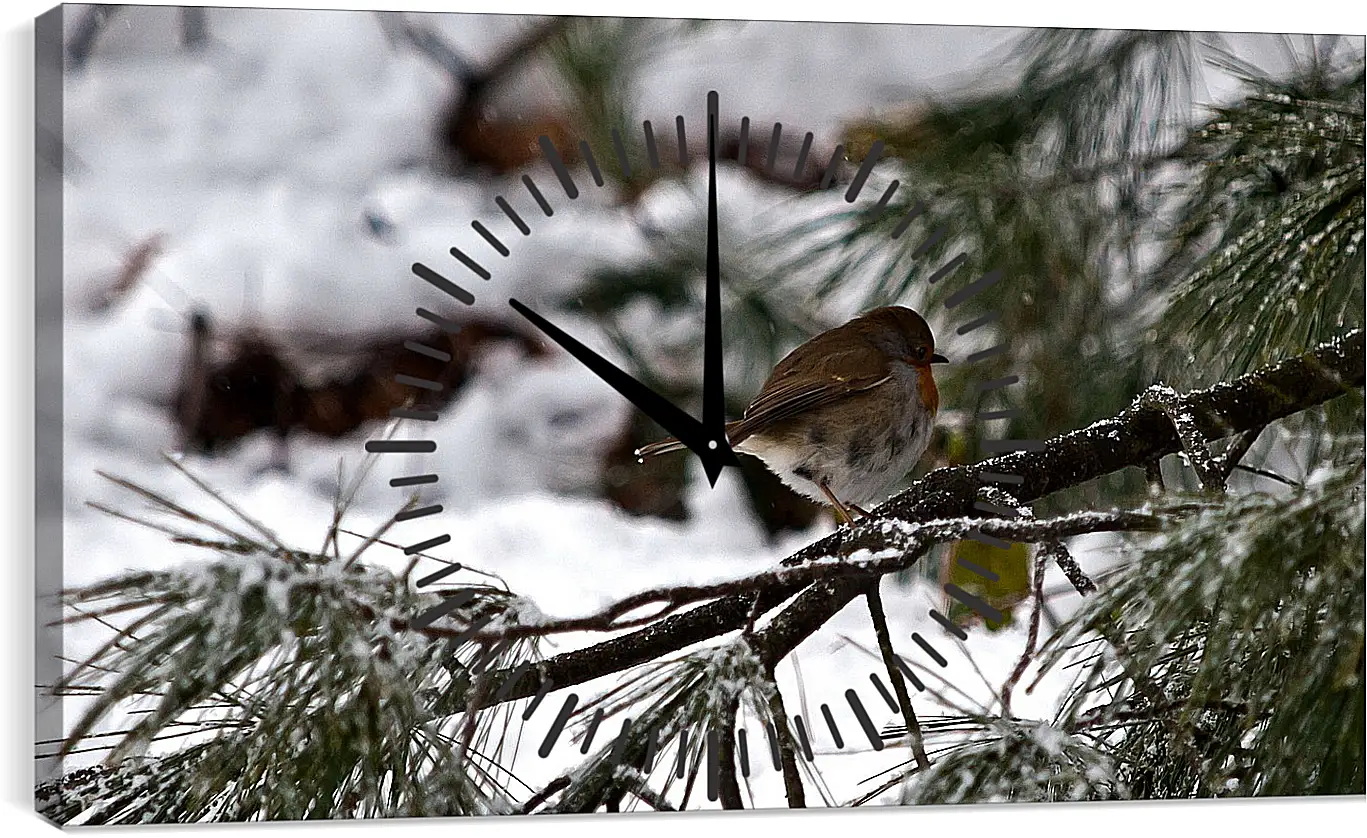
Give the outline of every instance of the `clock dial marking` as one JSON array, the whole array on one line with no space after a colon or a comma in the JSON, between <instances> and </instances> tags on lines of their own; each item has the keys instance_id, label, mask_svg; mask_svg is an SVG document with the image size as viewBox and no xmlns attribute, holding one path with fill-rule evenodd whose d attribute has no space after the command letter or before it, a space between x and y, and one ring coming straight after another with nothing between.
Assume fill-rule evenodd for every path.
<instances>
[{"instance_id":1,"label":"clock dial marking","mask_svg":"<svg viewBox=\"0 0 1367 838\"><path fill-rule=\"evenodd\" d=\"M933 285L954 271L967 261L967 253L961 253L937 270L928 278L927 282ZM964 334L966 331L965 327L960 327L959 334ZM990 315L995 319L996 315Z\"/></svg>"},{"instance_id":2,"label":"clock dial marking","mask_svg":"<svg viewBox=\"0 0 1367 838\"><path fill-rule=\"evenodd\" d=\"M894 179L888 186L875 207L873 212L882 212L886 207L891 198L896 192L900 184L899 180Z\"/></svg>"},{"instance_id":3,"label":"clock dial marking","mask_svg":"<svg viewBox=\"0 0 1367 838\"><path fill-rule=\"evenodd\" d=\"M418 485L422 485L433 484L439 482L439 476L435 474L425 474L394 478L391 478L389 482L390 486L396 488Z\"/></svg>"},{"instance_id":4,"label":"clock dial marking","mask_svg":"<svg viewBox=\"0 0 1367 838\"><path fill-rule=\"evenodd\" d=\"M660 167L660 160L651 122L648 120L643 121L643 131L647 148L648 158L650 165L653 170L658 170Z\"/></svg>"},{"instance_id":5,"label":"clock dial marking","mask_svg":"<svg viewBox=\"0 0 1367 838\"><path fill-rule=\"evenodd\" d=\"M617 128L613 128L611 132L612 141L620 169L624 177L629 179L632 175L630 166L620 132Z\"/></svg>"},{"instance_id":6,"label":"clock dial marking","mask_svg":"<svg viewBox=\"0 0 1367 838\"><path fill-rule=\"evenodd\" d=\"M509 249L479 221L472 221L472 228L484 238L501 256L506 257L510 255Z\"/></svg>"},{"instance_id":7,"label":"clock dial marking","mask_svg":"<svg viewBox=\"0 0 1367 838\"><path fill-rule=\"evenodd\" d=\"M591 147L587 141L581 140L579 144L579 149L582 157L586 165L589 169L596 186L600 187L604 186L605 181L594 156Z\"/></svg>"},{"instance_id":8,"label":"clock dial marking","mask_svg":"<svg viewBox=\"0 0 1367 838\"><path fill-rule=\"evenodd\" d=\"M686 168L688 164L688 153L685 129L685 120L681 114L676 117L676 128L678 148L678 163L681 168Z\"/></svg>"},{"instance_id":9,"label":"clock dial marking","mask_svg":"<svg viewBox=\"0 0 1367 838\"><path fill-rule=\"evenodd\" d=\"M436 442L428 440L372 440L365 443L365 451L372 453L430 453L436 451Z\"/></svg>"},{"instance_id":10,"label":"clock dial marking","mask_svg":"<svg viewBox=\"0 0 1367 838\"><path fill-rule=\"evenodd\" d=\"M806 161L810 151L815 135L811 132L806 132L792 175L795 180L801 178L804 170Z\"/></svg>"},{"instance_id":11,"label":"clock dial marking","mask_svg":"<svg viewBox=\"0 0 1367 838\"><path fill-rule=\"evenodd\" d=\"M417 580L414 587L424 587L439 581L444 578L458 572L464 568L458 563L453 563Z\"/></svg>"},{"instance_id":12,"label":"clock dial marking","mask_svg":"<svg viewBox=\"0 0 1367 838\"><path fill-rule=\"evenodd\" d=\"M775 121L772 131L766 159L765 168L766 175L772 176L774 172L782 131L782 124Z\"/></svg>"},{"instance_id":13,"label":"clock dial marking","mask_svg":"<svg viewBox=\"0 0 1367 838\"><path fill-rule=\"evenodd\" d=\"M559 152L548 135L541 135L538 139L538 143L546 160L559 180L564 191L571 200L578 198L579 191Z\"/></svg>"},{"instance_id":14,"label":"clock dial marking","mask_svg":"<svg viewBox=\"0 0 1367 838\"><path fill-rule=\"evenodd\" d=\"M450 253L467 268L481 278L487 281L491 276L488 270L483 267L459 249L455 247L450 247Z\"/></svg>"},{"instance_id":15,"label":"clock dial marking","mask_svg":"<svg viewBox=\"0 0 1367 838\"><path fill-rule=\"evenodd\" d=\"M413 263L412 268L413 273L460 302L466 305L473 305L475 298L470 292L459 286L422 263Z\"/></svg>"},{"instance_id":16,"label":"clock dial marking","mask_svg":"<svg viewBox=\"0 0 1367 838\"><path fill-rule=\"evenodd\" d=\"M819 189L824 190L830 187L838 168L839 164L843 158L844 149L844 145L837 145L833 151L822 178Z\"/></svg>"},{"instance_id":17,"label":"clock dial marking","mask_svg":"<svg viewBox=\"0 0 1367 838\"><path fill-rule=\"evenodd\" d=\"M436 421L439 415L434 411L410 409L408 408L394 408L389 413L390 418L401 419L406 419L420 421Z\"/></svg>"},{"instance_id":18,"label":"clock dial marking","mask_svg":"<svg viewBox=\"0 0 1367 838\"><path fill-rule=\"evenodd\" d=\"M873 144L861 163L846 192L845 199L847 203L853 203L857 198L874 166L880 157L884 148L883 140L876 140Z\"/></svg>"},{"instance_id":19,"label":"clock dial marking","mask_svg":"<svg viewBox=\"0 0 1367 838\"><path fill-rule=\"evenodd\" d=\"M503 196L499 196L494 199L496 204L524 236L530 235L530 228L515 210L511 207Z\"/></svg>"},{"instance_id":20,"label":"clock dial marking","mask_svg":"<svg viewBox=\"0 0 1367 838\"><path fill-rule=\"evenodd\" d=\"M537 203L547 218L553 216L553 209L529 175L524 174L521 178L521 181Z\"/></svg>"}]
</instances>

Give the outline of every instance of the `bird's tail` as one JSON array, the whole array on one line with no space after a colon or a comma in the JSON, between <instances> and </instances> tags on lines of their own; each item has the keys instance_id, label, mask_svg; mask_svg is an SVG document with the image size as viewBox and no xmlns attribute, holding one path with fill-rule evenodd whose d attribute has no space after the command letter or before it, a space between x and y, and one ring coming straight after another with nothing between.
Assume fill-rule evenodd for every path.
<instances>
[{"instance_id":1,"label":"bird's tail","mask_svg":"<svg viewBox=\"0 0 1367 838\"><path fill-rule=\"evenodd\" d=\"M686 450L687 446L675 438L671 437L645 446L634 451L636 456L640 462L652 457L681 450ZM727 438L731 441L733 445L738 444L737 435L740 428L740 421L733 421L726 425Z\"/></svg>"},{"instance_id":2,"label":"bird's tail","mask_svg":"<svg viewBox=\"0 0 1367 838\"><path fill-rule=\"evenodd\" d=\"M685 444L671 437L662 441L650 444L636 450L635 454L640 462L648 458L675 451L687 449Z\"/></svg>"}]
</instances>

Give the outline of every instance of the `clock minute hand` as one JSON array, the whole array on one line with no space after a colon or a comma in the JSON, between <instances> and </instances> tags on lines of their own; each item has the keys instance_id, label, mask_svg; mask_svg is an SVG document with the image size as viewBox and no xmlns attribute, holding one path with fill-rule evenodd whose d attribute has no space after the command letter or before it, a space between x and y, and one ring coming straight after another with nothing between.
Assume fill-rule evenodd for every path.
<instances>
[{"instance_id":1,"label":"clock minute hand","mask_svg":"<svg viewBox=\"0 0 1367 838\"><path fill-rule=\"evenodd\" d=\"M723 438L715 448L708 444L714 437L703 424L663 397L515 299L509 299L510 306L652 419L701 458L706 472L712 481L724 465L735 460L735 456Z\"/></svg>"},{"instance_id":2,"label":"clock minute hand","mask_svg":"<svg viewBox=\"0 0 1367 838\"><path fill-rule=\"evenodd\" d=\"M709 182L707 230L704 355L703 414L702 425L710 438L718 441L718 445L729 447L726 432L720 296L720 272L716 173L717 139L719 112L717 91L708 93L708 148ZM714 486L720 471L707 470L710 483Z\"/></svg>"}]
</instances>

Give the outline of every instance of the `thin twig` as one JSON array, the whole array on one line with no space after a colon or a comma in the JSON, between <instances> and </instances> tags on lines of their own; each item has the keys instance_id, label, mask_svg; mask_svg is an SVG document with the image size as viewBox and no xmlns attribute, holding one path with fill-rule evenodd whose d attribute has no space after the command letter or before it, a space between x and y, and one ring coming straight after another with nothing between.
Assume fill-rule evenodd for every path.
<instances>
[{"instance_id":1,"label":"thin twig","mask_svg":"<svg viewBox=\"0 0 1367 838\"><path fill-rule=\"evenodd\" d=\"M560 776L550 782L547 786L527 800L520 810L520 814L526 815L530 814L552 796L570 785L570 778L566 776Z\"/></svg>"},{"instance_id":2,"label":"thin twig","mask_svg":"<svg viewBox=\"0 0 1367 838\"><path fill-rule=\"evenodd\" d=\"M1011 716L1010 704L1014 688L1024 673L1035 653L1038 640L1041 613L1044 601L1043 582L1049 557L1055 545L1043 545L1037 551L1035 559L1032 586L1034 602L1031 612L1026 645L1018 662L1001 691L1003 715ZM1057 546L1062 547L1061 541Z\"/></svg>"},{"instance_id":3,"label":"thin twig","mask_svg":"<svg viewBox=\"0 0 1367 838\"><path fill-rule=\"evenodd\" d=\"M274 532L257 521L225 497L217 490L210 486L191 472L173 456L163 452L161 456L167 462L199 488L230 511L250 527L255 530L282 553L289 553L288 549Z\"/></svg>"}]
</instances>

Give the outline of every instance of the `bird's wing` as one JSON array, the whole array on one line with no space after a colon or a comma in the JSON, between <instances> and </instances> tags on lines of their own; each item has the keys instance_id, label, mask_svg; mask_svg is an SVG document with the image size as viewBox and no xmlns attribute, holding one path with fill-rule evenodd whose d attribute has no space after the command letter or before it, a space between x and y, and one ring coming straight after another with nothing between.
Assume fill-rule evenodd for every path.
<instances>
[{"instance_id":1,"label":"bird's wing","mask_svg":"<svg viewBox=\"0 0 1367 838\"><path fill-rule=\"evenodd\" d=\"M804 412L880 386L890 379L884 355L869 344L860 344L831 351L817 339L797 349L781 362L752 404L748 407L743 418L728 428L729 441L734 445L771 424L791 418ZM810 373L798 376L794 371L800 368L811 369Z\"/></svg>"}]
</instances>

